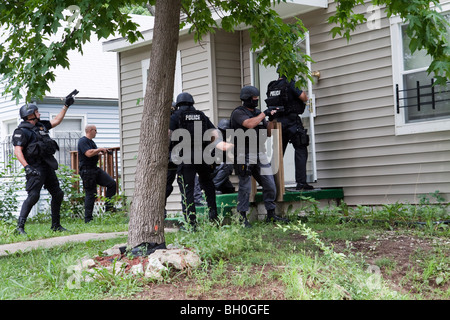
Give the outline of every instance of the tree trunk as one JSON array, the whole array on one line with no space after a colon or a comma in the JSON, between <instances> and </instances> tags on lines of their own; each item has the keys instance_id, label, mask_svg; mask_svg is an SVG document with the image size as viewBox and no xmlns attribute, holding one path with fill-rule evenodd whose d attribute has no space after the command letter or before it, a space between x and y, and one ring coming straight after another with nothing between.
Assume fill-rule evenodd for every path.
<instances>
[{"instance_id":1,"label":"tree trunk","mask_svg":"<svg viewBox=\"0 0 450 320\"><path fill-rule=\"evenodd\" d=\"M181 4L181 0L156 0L156 7L155 22L152 45L149 71L140 130L140 141L135 178L135 187L129 215L130 215L128 239L128 246L133 248L143 243L155 243L160 244L165 243L164 228L165 189L167 176L168 156L168 132L171 106L173 94L177 46L179 35L179 24Z\"/></svg>"}]
</instances>

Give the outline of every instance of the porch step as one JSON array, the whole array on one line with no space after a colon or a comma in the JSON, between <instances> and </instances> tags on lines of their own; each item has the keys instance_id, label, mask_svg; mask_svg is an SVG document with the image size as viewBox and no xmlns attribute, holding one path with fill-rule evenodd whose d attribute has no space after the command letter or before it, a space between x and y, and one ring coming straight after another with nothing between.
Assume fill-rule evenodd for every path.
<instances>
[{"instance_id":1,"label":"porch step","mask_svg":"<svg viewBox=\"0 0 450 320\"><path fill-rule=\"evenodd\" d=\"M341 188L317 189L305 191L299 191L292 189L287 188L284 193L283 200L285 202L289 202L298 201L302 200L302 197L308 197L312 198L316 200L328 199L343 200L344 196L343 189ZM255 198L255 202L262 202L263 200L262 196L262 192L257 192Z\"/></svg>"},{"instance_id":2,"label":"porch step","mask_svg":"<svg viewBox=\"0 0 450 320\"><path fill-rule=\"evenodd\" d=\"M286 189L285 193L283 197L283 202L297 202L301 201L304 197L308 197L312 198L316 200L328 199L332 200L343 200L344 196L343 189L341 188L332 188L328 189L317 189L305 191L299 191ZM220 215L226 216L231 214L233 209L237 207L237 193L232 193L228 194L216 194L216 202L219 216ZM255 202L253 203L263 202L262 192L257 192L255 196ZM206 213L207 207L205 206L196 206L196 213ZM174 223L178 222L180 218L167 218L165 221L169 223Z\"/></svg>"}]
</instances>

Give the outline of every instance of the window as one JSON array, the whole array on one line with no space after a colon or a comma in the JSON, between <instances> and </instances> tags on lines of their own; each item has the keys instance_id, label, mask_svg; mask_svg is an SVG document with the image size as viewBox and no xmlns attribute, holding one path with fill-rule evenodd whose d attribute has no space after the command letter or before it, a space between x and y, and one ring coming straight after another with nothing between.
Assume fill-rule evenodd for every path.
<instances>
[{"instance_id":1,"label":"window","mask_svg":"<svg viewBox=\"0 0 450 320\"><path fill-rule=\"evenodd\" d=\"M406 134L450 130L450 82L445 86L441 86L433 85L434 81L433 74L427 75L427 69L431 62L430 56L426 55L425 51L417 51L412 54L409 48L410 39L406 34L406 25L404 25L399 17L395 17L391 19L391 32L393 56L393 72L395 105L396 111L395 115L396 131L397 135ZM450 20L450 13L445 16ZM448 4L445 9L446 10L450 9Z\"/></svg>"},{"instance_id":2,"label":"window","mask_svg":"<svg viewBox=\"0 0 450 320\"><path fill-rule=\"evenodd\" d=\"M0 153L0 166L3 167L5 162L9 161L9 160L14 154L14 148L11 141L13 132L18 126L17 120L9 120L1 122L1 130Z\"/></svg>"},{"instance_id":3,"label":"window","mask_svg":"<svg viewBox=\"0 0 450 320\"><path fill-rule=\"evenodd\" d=\"M182 92L182 83L181 60L181 55L179 50L177 51L176 62L176 66L174 78L174 88L173 101L175 101L178 94ZM146 59L141 61L142 79L142 86L143 96L145 96L148 74L150 63L150 59Z\"/></svg>"},{"instance_id":4,"label":"window","mask_svg":"<svg viewBox=\"0 0 450 320\"><path fill-rule=\"evenodd\" d=\"M12 135L12 134L17 127L18 125L17 120L10 120L8 121L4 121L2 127L2 136L3 140L7 138Z\"/></svg>"},{"instance_id":5,"label":"window","mask_svg":"<svg viewBox=\"0 0 450 320\"><path fill-rule=\"evenodd\" d=\"M71 118L66 116L64 119L58 126L51 130L52 133L54 138L77 138L79 139L83 134L82 122L83 118Z\"/></svg>"},{"instance_id":6,"label":"window","mask_svg":"<svg viewBox=\"0 0 450 320\"><path fill-rule=\"evenodd\" d=\"M58 163L63 164L70 166L71 162L71 158L70 151L77 151L78 140L84 135L83 118L81 117L70 117L66 116L62 122L56 127L50 131L53 139L57 142L60 150L56 152L55 157L58 161Z\"/></svg>"}]
</instances>

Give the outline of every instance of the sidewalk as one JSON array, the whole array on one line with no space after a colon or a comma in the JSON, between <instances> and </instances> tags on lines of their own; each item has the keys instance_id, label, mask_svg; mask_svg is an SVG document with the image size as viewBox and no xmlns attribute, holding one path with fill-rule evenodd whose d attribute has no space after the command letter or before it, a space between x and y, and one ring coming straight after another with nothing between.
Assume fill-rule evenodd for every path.
<instances>
[{"instance_id":1,"label":"sidewalk","mask_svg":"<svg viewBox=\"0 0 450 320\"><path fill-rule=\"evenodd\" d=\"M85 242L89 240L101 240L113 238L125 235L127 235L127 232L116 232L112 233L87 233L64 236L44 239L39 240L19 242L8 244L0 245L0 256L3 256L14 253L17 251L25 251L34 249L39 248L50 248L54 246L61 245L70 242Z\"/></svg>"},{"instance_id":2,"label":"sidewalk","mask_svg":"<svg viewBox=\"0 0 450 320\"><path fill-rule=\"evenodd\" d=\"M39 240L19 242L8 244L0 245L0 257L3 256L14 253L17 251L25 251L34 249L39 248L50 248L55 246L62 245L69 242L85 242L91 240L100 240L109 239L121 236L127 235L129 233L126 231L124 232L102 233L89 233L77 234L65 236L43 239ZM179 229L165 228L165 232L173 232Z\"/></svg>"}]
</instances>

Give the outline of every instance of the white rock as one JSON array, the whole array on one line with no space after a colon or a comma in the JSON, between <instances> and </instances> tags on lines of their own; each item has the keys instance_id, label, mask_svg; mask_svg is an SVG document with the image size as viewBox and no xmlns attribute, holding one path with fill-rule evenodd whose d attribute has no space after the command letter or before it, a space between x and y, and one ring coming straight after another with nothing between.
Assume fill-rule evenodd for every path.
<instances>
[{"instance_id":1,"label":"white rock","mask_svg":"<svg viewBox=\"0 0 450 320\"><path fill-rule=\"evenodd\" d=\"M169 266L174 268L178 270L183 270L187 268L196 268L201 264L201 260L199 256L193 252L189 250L185 249L170 249L168 250L157 250L149 256L149 260L152 259L158 259L161 264Z\"/></svg>"},{"instance_id":2,"label":"white rock","mask_svg":"<svg viewBox=\"0 0 450 320\"><path fill-rule=\"evenodd\" d=\"M118 275L124 272L124 271L126 264L127 263L120 262L118 261L113 264L102 269L104 269L108 271L112 274L114 275Z\"/></svg>"},{"instance_id":3,"label":"white rock","mask_svg":"<svg viewBox=\"0 0 450 320\"><path fill-rule=\"evenodd\" d=\"M144 276L151 279L162 280L163 280L162 273L162 271L168 270L157 258L153 258L149 256L148 261L148 263Z\"/></svg>"},{"instance_id":4,"label":"white rock","mask_svg":"<svg viewBox=\"0 0 450 320\"><path fill-rule=\"evenodd\" d=\"M144 271L142 263L135 265L130 268L130 272L135 275L138 274L144 274Z\"/></svg>"},{"instance_id":5,"label":"white rock","mask_svg":"<svg viewBox=\"0 0 450 320\"><path fill-rule=\"evenodd\" d=\"M96 262L92 259L82 259L81 264L81 268L84 269L88 269L93 268L96 264Z\"/></svg>"},{"instance_id":6,"label":"white rock","mask_svg":"<svg viewBox=\"0 0 450 320\"><path fill-rule=\"evenodd\" d=\"M120 250L119 248L128 245L125 243L123 244L117 244L112 247L113 248L106 249L108 250L103 251L103 254L108 256L117 254L121 254Z\"/></svg>"}]
</instances>

